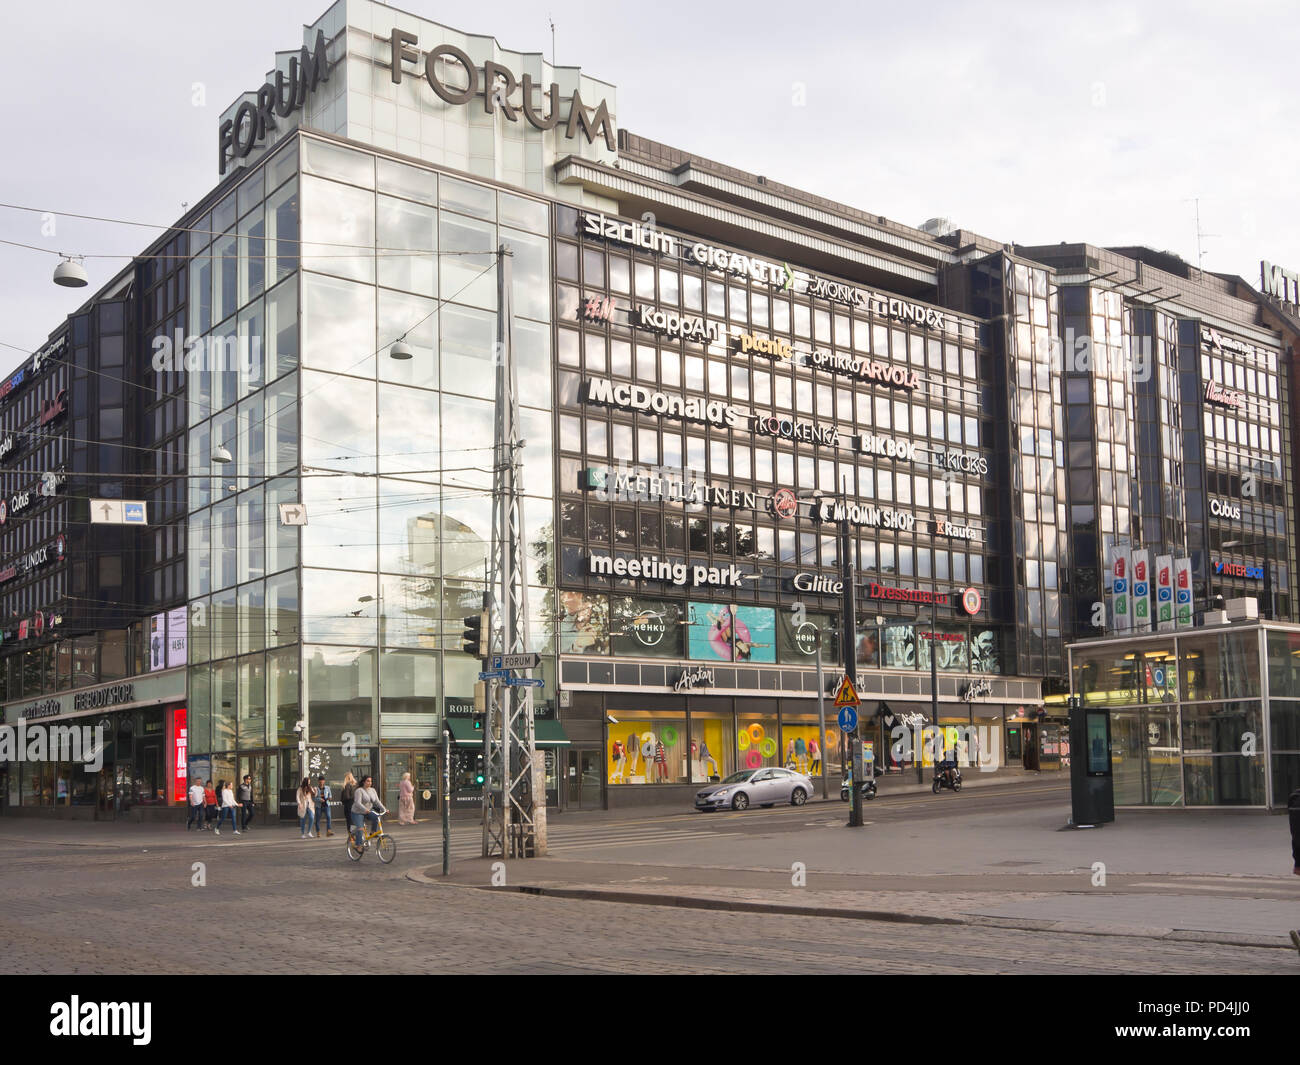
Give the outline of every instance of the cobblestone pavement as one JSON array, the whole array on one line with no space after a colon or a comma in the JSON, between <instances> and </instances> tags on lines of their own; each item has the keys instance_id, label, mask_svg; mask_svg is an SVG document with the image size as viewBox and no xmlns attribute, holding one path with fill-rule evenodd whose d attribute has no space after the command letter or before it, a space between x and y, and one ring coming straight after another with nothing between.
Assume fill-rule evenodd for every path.
<instances>
[{"instance_id":1,"label":"cobblestone pavement","mask_svg":"<svg viewBox=\"0 0 1300 1065\"><path fill-rule=\"evenodd\" d=\"M32 973L209 973L219 961L243 971L277 974L299 972L306 956L315 972L344 973L363 965L371 972L608 973L862 972L927 973L1295 973L1295 955L1275 949L968 926L932 926L775 914L731 913L543 897L413 881L428 863L413 853L384 868L371 853L356 865L346 859L342 839L306 841L270 834L233 839L192 836L146 846L82 847L39 843L10 845L0 877L0 932L9 971ZM205 886L191 885L201 871Z\"/></svg>"}]
</instances>

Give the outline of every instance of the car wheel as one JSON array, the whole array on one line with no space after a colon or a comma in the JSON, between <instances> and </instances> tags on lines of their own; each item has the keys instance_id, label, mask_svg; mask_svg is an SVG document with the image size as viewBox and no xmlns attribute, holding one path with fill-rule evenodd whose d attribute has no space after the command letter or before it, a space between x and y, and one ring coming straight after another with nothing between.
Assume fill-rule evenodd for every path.
<instances>
[{"instance_id":1,"label":"car wheel","mask_svg":"<svg viewBox=\"0 0 1300 1065\"><path fill-rule=\"evenodd\" d=\"M800 787L796 787L792 792L791 801L791 805L796 807L804 805L807 797L804 789Z\"/></svg>"},{"instance_id":2,"label":"car wheel","mask_svg":"<svg viewBox=\"0 0 1300 1065\"><path fill-rule=\"evenodd\" d=\"M934 794L938 794L940 790L940 783L937 779L933 781L932 790Z\"/></svg>"},{"instance_id":3,"label":"car wheel","mask_svg":"<svg viewBox=\"0 0 1300 1065\"><path fill-rule=\"evenodd\" d=\"M750 805L748 796L742 792L737 794L733 797L731 805L733 810L746 810Z\"/></svg>"}]
</instances>

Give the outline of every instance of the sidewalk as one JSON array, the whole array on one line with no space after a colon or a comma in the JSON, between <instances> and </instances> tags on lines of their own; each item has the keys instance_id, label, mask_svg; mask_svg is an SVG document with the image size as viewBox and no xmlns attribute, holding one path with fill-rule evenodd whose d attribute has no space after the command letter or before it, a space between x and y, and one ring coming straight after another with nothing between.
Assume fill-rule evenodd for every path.
<instances>
[{"instance_id":1,"label":"sidewalk","mask_svg":"<svg viewBox=\"0 0 1300 1065\"><path fill-rule=\"evenodd\" d=\"M825 821L811 821L806 829L774 835L701 833L700 838L627 847L631 858L592 848L587 856L569 845L562 856L506 862L504 885L492 886L493 863L480 859L454 863L451 877L444 881L439 865L411 877L427 883L662 906L783 913L905 923L971 925L1117 936L1136 936L1294 950L1287 932L1300 926L1300 877L1292 876L1286 822L1251 811L1121 811L1118 822L1099 830L1065 830L1069 800L1059 806L972 814L953 820L902 818L853 830Z\"/></svg>"}]
</instances>

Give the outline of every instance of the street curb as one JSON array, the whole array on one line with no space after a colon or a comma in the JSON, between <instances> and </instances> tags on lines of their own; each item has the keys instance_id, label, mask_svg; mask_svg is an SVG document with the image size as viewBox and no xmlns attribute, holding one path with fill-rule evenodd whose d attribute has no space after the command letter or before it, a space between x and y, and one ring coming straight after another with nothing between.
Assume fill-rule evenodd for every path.
<instances>
[{"instance_id":1,"label":"street curb","mask_svg":"<svg viewBox=\"0 0 1300 1065\"><path fill-rule=\"evenodd\" d=\"M698 896L530 885L498 887L445 883L421 873L406 873L407 880L432 886L494 892L511 892L534 896L728 912L764 913L910 924L983 927L1017 931L1035 931L1104 937L1137 938L1244 947L1295 950L1288 938L1224 933L1162 927L1100 929L1067 921L1047 921L972 915L946 917L902 912L706 898Z\"/></svg>"}]
</instances>

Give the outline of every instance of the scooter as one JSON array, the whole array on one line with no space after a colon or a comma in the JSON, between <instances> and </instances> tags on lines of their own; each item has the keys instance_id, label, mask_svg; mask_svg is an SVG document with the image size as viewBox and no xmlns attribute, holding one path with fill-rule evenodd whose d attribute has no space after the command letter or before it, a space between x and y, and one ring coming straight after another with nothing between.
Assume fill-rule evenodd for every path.
<instances>
[{"instance_id":1,"label":"scooter","mask_svg":"<svg viewBox=\"0 0 1300 1065\"><path fill-rule=\"evenodd\" d=\"M942 788L949 788L955 792L961 791L962 777L956 762L952 760L944 760L938 763L932 785L933 794L938 794Z\"/></svg>"},{"instance_id":2,"label":"scooter","mask_svg":"<svg viewBox=\"0 0 1300 1065\"><path fill-rule=\"evenodd\" d=\"M861 794L863 798L869 800L875 798L877 791L877 787L874 774L861 784ZM842 801L849 801L851 797L852 776L842 782L840 797Z\"/></svg>"}]
</instances>

